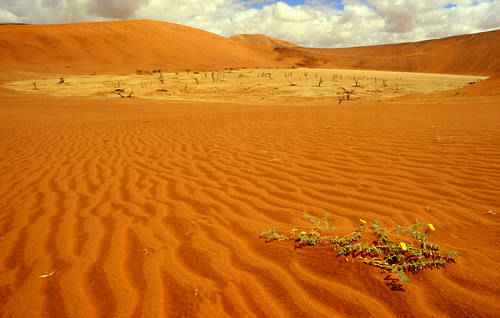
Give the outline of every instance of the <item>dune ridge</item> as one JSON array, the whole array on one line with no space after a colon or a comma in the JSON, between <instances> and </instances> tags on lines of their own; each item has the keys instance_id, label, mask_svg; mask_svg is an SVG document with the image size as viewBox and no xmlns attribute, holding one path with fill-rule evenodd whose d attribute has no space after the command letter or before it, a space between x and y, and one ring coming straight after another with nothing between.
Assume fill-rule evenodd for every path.
<instances>
[{"instance_id":1,"label":"dune ridge","mask_svg":"<svg viewBox=\"0 0 500 318\"><path fill-rule=\"evenodd\" d=\"M236 35L229 38L231 40L247 43L254 44L263 45L280 48L295 48L300 47L299 45L291 42L278 39L274 38L261 34L242 34L240 35Z\"/></svg>"}]
</instances>

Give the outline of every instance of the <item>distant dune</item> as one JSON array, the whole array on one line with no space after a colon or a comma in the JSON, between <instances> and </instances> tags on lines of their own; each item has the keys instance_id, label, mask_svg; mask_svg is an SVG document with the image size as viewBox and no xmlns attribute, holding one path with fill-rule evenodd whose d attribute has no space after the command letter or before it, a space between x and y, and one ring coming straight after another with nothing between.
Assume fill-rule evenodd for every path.
<instances>
[{"instance_id":1,"label":"distant dune","mask_svg":"<svg viewBox=\"0 0 500 318\"><path fill-rule=\"evenodd\" d=\"M412 72L420 72L491 76L500 72L500 29L476 34L457 36L441 39L410 43L338 49L318 49L302 48L290 50L282 49L275 49L280 55L280 60L289 60L301 66L314 67L360 69Z\"/></svg>"},{"instance_id":2,"label":"distant dune","mask_svg":"<svg viewBox=\"0 0 500 318\"><path fill-rule=\"evenodd\" d=\"M99 73L133 72L137 69L161 69L169 71L183 71L187 69L225 69L225 68L274 66L276 54L271 47L255 46L237 42L208 32L176 24L144 20L124 21L46 25L5 25L0 27L0 65L3 69L20 70L36 72Z\"/></svg>"},{"instance_id":3,"label":"distant dune","mask_svg":"<svg viewBox=\"0 0 500 318\"><path fill-rule=\"evenodd\" d=\"M0 25L0 65L3 70L18 70L34 72L67 73L113 73L120 72L131 73L138 69L160 69L164 71L207 70L219 70L227 68L309 67L440 73L491 76L500 73L500 30L412 43L338 49L316 49L299 47L295 44L261 35L239 35L229 39L197 29L170 23L147 20L122 21L47 25Z\"/></svg>"},{"instance_id":4,"label":"distant dune","mask_svg":"<svg viewBox=\"0 0 500 318\"><path fill-rule=\"evenodd\" d=\"M299 45L294 43L274 38L261 34L244 34L240 35L236 35L229 38L235 41L252 44L262 45L281 48L296 48L300 47Z\"/></svg>"}]
</instances>

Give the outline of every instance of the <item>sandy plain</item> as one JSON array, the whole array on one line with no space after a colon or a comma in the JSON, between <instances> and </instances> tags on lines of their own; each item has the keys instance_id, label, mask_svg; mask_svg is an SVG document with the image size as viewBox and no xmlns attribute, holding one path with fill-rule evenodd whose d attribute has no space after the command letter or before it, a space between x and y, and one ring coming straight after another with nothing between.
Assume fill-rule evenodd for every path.
<instances>
[{"instance_id":1,"label":"sandy plain","mask_svg":"<svg viewBox=\"0 0 500 318\"><path fill-rule=\"evenodd\" d=\"M163 85L156 74L130 75L125 68L111 75L108 64L93 65L98 75L82 75L80 70L55 73L23 71L20 63L0 73L0 317L497 317L500 313L499 237L500 193L500 98L496 73L464 77L326 69L243 69L217 72L218 81L205 74L165 73ZM359 226L359 220L377 221L389 228L419 220L436 226L429 240L445 249L462 253L453 264L409 274L412 283L395 292L380 269L349 258L348 263L327 246L298 247L294 240L268 243L259 234L275 226L281 231L312 225L301 217L305 213L318 218L328 212L341 237ZM339 86L354 86L353 76L363 77L350 100L338 101ZM120 98L114 90L123 88L134 98ZM465 83L491 77L471 86ZM382 83L374 78L388 78L386 87ZM61 76L66 84L57 84ZM320 77L325 81L316 88Z\"/></svg>"},{"instance_id":2,"label":"sandy plain","mask_svg":"<svg viewBox=\"0 0 500 318\"><path fill-rule=\"evenodd\" d=\"M19 91L58 96L86 96L127 97L170 100L229 101L260 102L265 101L286 101L290 102L339 100L343 98L347 100L346 90L353 92L349 94L350 100L378 100L419 93L429 93L457 89L488 78L483 76L418 73L373 71L366 70L317 69L293 68L295 69L241 69L218 71L201 71L165 74L160 70L140 70L133 74L111 75L75 75L64 77L46 75L36 79L21 80L8 83L6 87Z\"/></svg>"}]
</instances>

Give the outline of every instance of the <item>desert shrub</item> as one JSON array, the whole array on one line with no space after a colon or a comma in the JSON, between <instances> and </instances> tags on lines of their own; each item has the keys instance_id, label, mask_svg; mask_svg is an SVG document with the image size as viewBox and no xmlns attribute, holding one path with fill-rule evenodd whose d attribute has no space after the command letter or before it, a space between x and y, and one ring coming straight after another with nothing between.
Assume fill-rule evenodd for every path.
<instances>
[{"instance_id":1,"label":"desert shrub","mask_svg":"<svg viewBox=\"0 0 500 318\"><path fill-rule=\"evenodd\" d=\"M330 223L328 214L323 215L322 222L316 220L311 216L305 214L303 217L313 223L314 227L309 229L296 227L289 231L290 235L280 234L275 226L267 232L262 232L261 237L266 237L268 242L276 240L294 240L301 246L325 244L335 249L340 257L345 258L351 256L353 260L361 261L367 264L381 268L388 277L393 289L401 289L401 285L397 283L397 279L392 279L391 274L397 275L401 281L411 284L406 272L417 272L430 267L440 267L454 261L453 256L460 256L459 252L442 251L439 245L428 242L429 233L435 230L434 225L422 223L417 221L405 227L399 226L390 231L382 227L377 219L370 227L371 231L367 234L367 221L360 220L359 228L346 236L340 237L332 232L337 229Z\"/></svg>"}]
</instances>

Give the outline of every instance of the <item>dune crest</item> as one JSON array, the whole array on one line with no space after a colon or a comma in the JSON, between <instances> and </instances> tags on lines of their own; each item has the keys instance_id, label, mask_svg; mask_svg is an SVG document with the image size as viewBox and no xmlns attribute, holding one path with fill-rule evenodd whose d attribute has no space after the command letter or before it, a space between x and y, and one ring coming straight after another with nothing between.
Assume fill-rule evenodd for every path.
<instances>
[{"instance_id":1,"label":"dune crest","mask_svg":"<svg viewBox=\"0 0 500 318\"><path fill-rule=\"evenodd\" d=\"M300 47L299 45L294 43L274 38L261 34L243 34L237 35L230 37L230 39L235 41L253 44L263 45L268 46L282 48L296 48Z\"/></svg>"}]
</instances>

